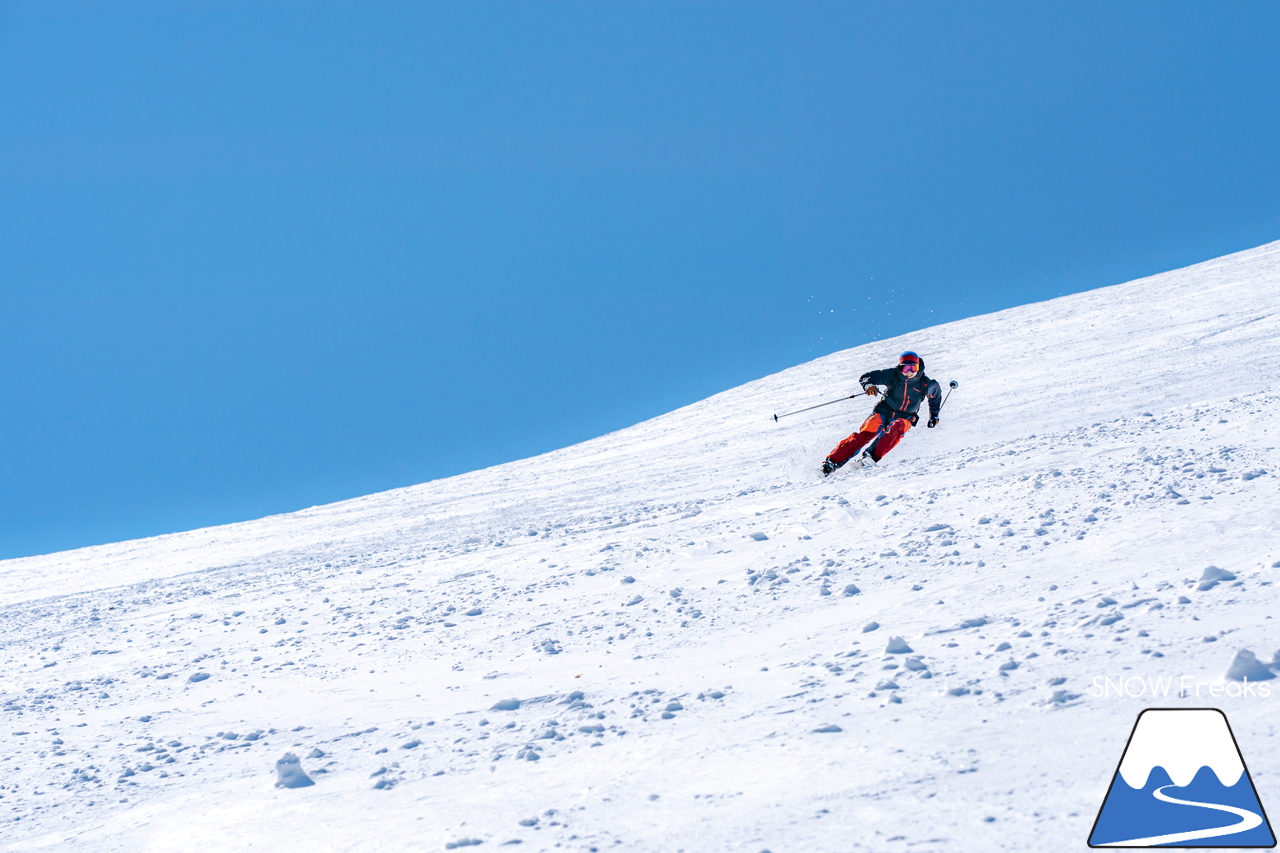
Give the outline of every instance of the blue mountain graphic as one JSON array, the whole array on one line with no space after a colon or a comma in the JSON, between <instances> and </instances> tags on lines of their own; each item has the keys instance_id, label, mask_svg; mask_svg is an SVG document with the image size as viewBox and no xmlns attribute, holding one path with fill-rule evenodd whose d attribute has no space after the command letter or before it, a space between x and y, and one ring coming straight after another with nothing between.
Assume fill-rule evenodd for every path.
<instances>
[{"instance_id":1,"label":"blue mountain graphic","mask_svg":"<svg viewBox=\"0 0 1280 853\"><path fill-rule=\"evenodd\" d=\"M1241 818L1233 814L1203 807L1165 802L1155 796L1156 790L1173 799L1238 807L1262 817L1262 824L1245 831L1158 845L1173 847L1273 847L1276 842L1247 773L1232 786L1223 786L1208 766L1200 767L1190 784L1182 787L1174 786L1166 769L1158 765L1151 772L1145 786L1140 789L1131 788L1117 772L1089 840L1091 846L1121 844L1126 841L1220 827L1225 829L1241 823Z\"/></svg>"}]
</instances>

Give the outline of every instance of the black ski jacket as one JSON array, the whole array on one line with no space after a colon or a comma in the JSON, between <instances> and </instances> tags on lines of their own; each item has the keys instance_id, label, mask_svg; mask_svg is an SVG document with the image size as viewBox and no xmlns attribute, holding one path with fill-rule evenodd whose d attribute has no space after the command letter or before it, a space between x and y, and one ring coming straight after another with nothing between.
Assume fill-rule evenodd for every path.
<instances>
[{"instance_id":1,"label":"black ski jacket","mask_svg":"<svg viewBox=\"0 0 1280 853\"><path fill-rule=\"evenodd\" d=\"M873 385L887 386L877 409L891 417L901 417L912 419L922 403L927 399L930 417L937 418L942 397L941 387L938 382L929 378L925 373L923 360L920 361L920 368L914 377L907 379L897 367L871 371L862 375L859 380L864 391Z\"/></svg>"}]
</instances>

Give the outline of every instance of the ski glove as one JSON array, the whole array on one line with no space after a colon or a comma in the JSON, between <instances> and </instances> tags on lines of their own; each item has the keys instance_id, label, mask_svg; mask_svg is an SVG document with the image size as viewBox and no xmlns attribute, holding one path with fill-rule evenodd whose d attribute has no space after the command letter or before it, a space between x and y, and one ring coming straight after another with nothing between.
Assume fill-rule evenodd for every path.
<instances>
[{"instance_id":1,"label":"ski glove","mask_svg":"<svg viewBox=\"0 0 1280 853\"><path fill-rule=\"evenodd\" d=\"M938 417L931 417L927 423L927 428L932 428L936 427L939 421Z\"/></svg>"},{"instance_id":2,"label":"ski glove","mask_svg":"<svg viewBox=\"0 0 1280 853\"><path fill-rule=\"evenodd\" d=\"M871 396L877 396L879 393L879 389L875 384L870 386L866 387L865 391L866 395Z\"/></svg>"}]
</instances>

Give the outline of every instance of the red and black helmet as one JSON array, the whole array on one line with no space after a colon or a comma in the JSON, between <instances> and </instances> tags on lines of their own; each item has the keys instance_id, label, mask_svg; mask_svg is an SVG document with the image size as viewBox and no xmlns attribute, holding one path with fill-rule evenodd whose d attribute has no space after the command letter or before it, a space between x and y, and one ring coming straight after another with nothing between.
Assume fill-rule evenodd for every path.
<instances>
[{"instance_id":1,"label":"red and black helmet","mask_svg":"<svg viewBox=\"0 0 1280 853\"><path fill-rule=\"evenodd\" d=\"M900 354L898 365L901 367L908 364L914 365L917 371L920 369L921 361L920 357L913 351L907 351Z\"/></svg>"}]
</instances>

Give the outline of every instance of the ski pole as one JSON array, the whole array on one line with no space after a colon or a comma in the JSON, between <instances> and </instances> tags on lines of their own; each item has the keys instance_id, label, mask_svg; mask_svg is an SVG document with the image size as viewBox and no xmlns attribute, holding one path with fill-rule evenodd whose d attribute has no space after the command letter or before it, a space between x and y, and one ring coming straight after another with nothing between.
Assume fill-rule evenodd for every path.
<instances>
[{"instance_id":1,"label":"ski pole","mask_svg":"<svg viewBox=\"0 0 1280 853\"><path fill-rule=\"evenodd\" d=\"M840 402L848 399L852 399L863 395L859 394L854 394L847 397L841 398L813 406L780 415L774 413L773 418L776 423L780 417L785 417L801 413Z\"/></svg>"},{"instance_id":2,"label":"ski pole","mask_svg":"<svg viewBox=\"0 0 1280 853\"><path fill-rule=\"evenodd\" d=\"M949 389L947 393L939 407L939 415L950 394L950 393L958 388L958 382L952 379L949 383Z\"/></svg>"}]
</instances>

